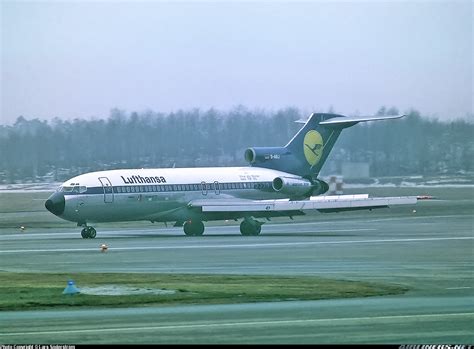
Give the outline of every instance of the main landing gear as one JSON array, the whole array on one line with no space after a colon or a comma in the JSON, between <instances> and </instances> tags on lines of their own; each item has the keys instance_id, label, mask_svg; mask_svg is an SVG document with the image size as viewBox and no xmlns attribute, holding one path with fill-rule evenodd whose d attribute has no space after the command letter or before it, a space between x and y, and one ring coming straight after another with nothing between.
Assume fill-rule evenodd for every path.
<instances>
[{"instance_id":1,"label":"main landing gear","mask_svg":"<svg viewBox=\"0 0 474 349\"><path fill-rule=\"evenodd\" d=\"M240 225L240 231L242 235L247 236L255 236L259 235L261 231L261 227L264 223L265 222L260 222L251 218L244 218Z\"/></svg>"},{"instance_id":2,"label":"main landing gear","mask_svg":"<svg viewBox=\"0 0 474 349\"><path fill-rule=\"evenodd\" d=\"M240 223L240 231L242 235L247 236L255 236L259 235L261 231L261 227L264 223L249 217L247 217ZM184 222L183 227L184 233L188 236L202 236L205 228L203 222L199 220L189 220Z\"/></svg>"},{"instance_id":3,"label":"main landing gear","mask_svg":"<svg viewBox=\"0 0 474 349\"><path fill-rule=\"evenodd\" d=\"M184 233L188 236L199 236L203 235L205 227L204 226L203 222L199 220L189 220L185 222L184 223L183 227Z\"/></svg>"},{"instance_id":4,"label":"main landing gear","mask_svg":"<svg viewBox=\"0 0 474 349\"><path fill-rule=\"evenodd\" d=\"M87 238L95 238L96 236L96 231L93 227L89 226L86 226L82 229L81 234L82 238L86 239Z\"/></svg>"}]
</instances>

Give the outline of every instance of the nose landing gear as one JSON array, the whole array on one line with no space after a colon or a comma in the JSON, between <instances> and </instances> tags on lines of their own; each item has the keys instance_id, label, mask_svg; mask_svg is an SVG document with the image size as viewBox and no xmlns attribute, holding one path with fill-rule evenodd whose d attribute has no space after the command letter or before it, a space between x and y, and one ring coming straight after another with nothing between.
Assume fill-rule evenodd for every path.
<instances>
[{"instance_id":1,"label":"nose landing gear","mask_svg":"<svg viewBox=\"0 0 474 349\"><path fill-rule=\"evenodd\" d=\"M82 229L81 234L82 238L86 239L87 238L95 238L96 236L96 231L93 227L89 226L87 226Z\"/></svg>"}]
</instances>

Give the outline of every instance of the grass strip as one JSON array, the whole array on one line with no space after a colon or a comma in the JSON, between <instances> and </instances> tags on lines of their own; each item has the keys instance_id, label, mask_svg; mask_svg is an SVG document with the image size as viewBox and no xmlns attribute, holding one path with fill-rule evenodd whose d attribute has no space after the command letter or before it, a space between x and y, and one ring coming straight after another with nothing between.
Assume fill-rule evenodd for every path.
<instances>
[{"instance_id":1,"label":"grass strip","mask_svg":"<svg viewBox=\"0 0 474 349\"><path fill-rule=\"evenodd\" d=\"M275 276L261 275L153 274L131 273L22 273L0 272L0 311L57 308L150 306L186 304L221 304L299 300L311 300L362 297L392 295L407 292L407 288L403 286L355 281L330 279L310 276ZM85 287L123 286L145 289L173 290L173 294L93 295L80 293L73 295L62 295L69 279L73 280L78 288Z\"/></svg>"}]
</instances>

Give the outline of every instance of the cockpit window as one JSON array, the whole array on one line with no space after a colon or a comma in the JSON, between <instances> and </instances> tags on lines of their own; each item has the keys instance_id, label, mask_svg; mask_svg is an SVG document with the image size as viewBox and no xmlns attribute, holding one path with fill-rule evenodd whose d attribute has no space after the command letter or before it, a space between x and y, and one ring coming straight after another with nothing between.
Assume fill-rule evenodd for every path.
<instances>
[{"instance_id":1,"label":"cockpit window","mask_svg":"<svg viewBox=\"0 0 474 349\"><path fill-rule=\"evenodd\" d=\"M87 187L86 186L82 186L77 185L73 186L63 186L59 187L57 191L62 192L67 192L80 193L84 193L87 191Z\"/></svg>"}]
</instances>

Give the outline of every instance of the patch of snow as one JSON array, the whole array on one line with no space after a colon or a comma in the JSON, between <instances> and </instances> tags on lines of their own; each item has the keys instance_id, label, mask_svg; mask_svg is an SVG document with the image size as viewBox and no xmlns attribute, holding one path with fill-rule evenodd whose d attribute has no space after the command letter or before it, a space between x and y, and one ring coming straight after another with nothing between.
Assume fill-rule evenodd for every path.
<instances>
[{"instance_id":1,"label":"patch of snow","mask_svg":"<svg viewBox=\"0 0 474 349\"><path fill-rule=\"evenodd\" d=\"M140 288L128 286L118 285L105 285L107 286L85 287L80 287L80 294L97 295L105 295L112 296L129 295L148 294L163 295L173 294L177 292L175 290L171 290L152 288Z\"/></svg>"},{"instance_id":2,"label":"patch of snow","mask_svg":"<svg viewBox=\"0 0 474 349\"><path fill-rule=\"evenodd\" d=\"M0 192L8 193L23 192L32 192L30 191L39 192L51 192L56 190L62 183L60 182L53 182L49 183L33 183L11 184L0 184Z\"/></svg>"}]
</instances>

